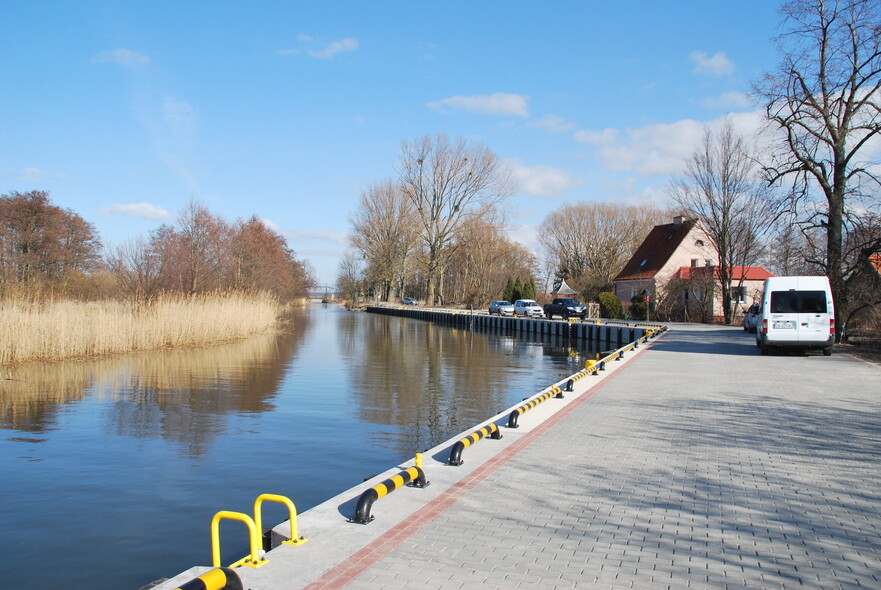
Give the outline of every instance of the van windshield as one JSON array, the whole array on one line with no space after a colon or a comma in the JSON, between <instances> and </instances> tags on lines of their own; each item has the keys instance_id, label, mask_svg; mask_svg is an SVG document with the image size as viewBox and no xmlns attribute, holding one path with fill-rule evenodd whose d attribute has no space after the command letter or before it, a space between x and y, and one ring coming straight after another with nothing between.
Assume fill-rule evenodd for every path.
<instances>
[{"instance_id":1,"label":"van windshield","mask_svg":"<svg viewBox=\"0 0 881 590\"><path fill-rule=\"evenodd\" d=\"M827 313L827 303L825 291L773 291L771 294L771 313Z\"/></svg>"}]
</instances>

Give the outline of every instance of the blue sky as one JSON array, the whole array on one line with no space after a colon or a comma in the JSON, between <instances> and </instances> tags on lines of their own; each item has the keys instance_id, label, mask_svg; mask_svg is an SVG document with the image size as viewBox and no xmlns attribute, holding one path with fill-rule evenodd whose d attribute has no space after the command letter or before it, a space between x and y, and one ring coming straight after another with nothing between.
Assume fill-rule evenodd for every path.
<instances>
[{"instance_id":1,"label":"blue sky","mask_svg":"<svg viewBox=\"0 0 881 590\"><path fill-rule=\"evenodd\" d=\"M437 133L483 142L511 167L520 181L520 191L507 202L513 238L536 251L536 228L549 213L566 203L585 201L665 204L664 188L700 139L703 128L733 112L735 127L747 133L760 121L745 95L752 80L774 67L778 58L772 40L779 22L776 2L756 0L733 2L447 2L443 3L365 2L30 2L7 0L0 4L0 74L0 192L49 190L56 205L72 209L95 225L106 245L117 245L171 221L191 198L229 220L257 215L286 237L299 256L310 263L320 284L333 284L360 192L374 182L394 177L402 141Z\"/></svg>"}]
</instances>

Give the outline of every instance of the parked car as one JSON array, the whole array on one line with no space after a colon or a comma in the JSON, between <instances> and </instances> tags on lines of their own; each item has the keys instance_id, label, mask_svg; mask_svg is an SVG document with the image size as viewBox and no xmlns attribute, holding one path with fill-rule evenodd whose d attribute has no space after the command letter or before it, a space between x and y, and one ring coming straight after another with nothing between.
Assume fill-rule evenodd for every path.
<instances>
[{"instance_id":1,"label":"parked car","mask_svg":"<svg viewBox=\"0 0 881 590\"><path fill-rule=\"evenodd\" d=\"M744 312L743 323L744 331L751 333L756 333L758 324L758 319L761 312L761 307L759 303L754 303Z\"/></svg>"},{"instance_id":2,"label":"parked car","mask_svg":"<svg viewBox=\"0 0 881 590\"><path fill-rule=\"evenodd\" d=\"M406 297L401 300L401 304L408 305L418 305L418 301L415 299L410 297Z\"/></svg>"},{"instance_id":3,"label":"parked car","mask_svg":"<svg viewBox=\"0 0 881 590\"><path fill-rule=\"evenodd\" d=\"M762 354L768 354L772 348L779 347L821 350L826 357L832 355L835 336L835 320L833 299L829 279L824 276L787 276L767 278L765 282L761 306L761 313L756 334L756 344L760 349Z\"/></svg>"},{"instance_id":4,"label":"parked car","mask_svg":"<svg viewBox=\"0 0 881 590\"><path fill-rule=\"evenodd\" d=\"M513 314L516 318L518 316L531 317L543 317L543 311L540 305L536 301L527 299L520 299L514 302L514 306Z\"/></svg>"},{"instance_id":5,"label":"parked car","mask_svg":"<svg viewBox=\"0 0 881 590\"><path fill-rule=\"evenodd\" d=\"M514 313L514 305L508 301L502 300L491 302L488 310L490 315L497 314L501 316L512 316Z\"/></svg>"},{"instance_id":6,"label":"parked car","mask_svg":"<svg viewBox=\"0 0 881 590\"><path fill-rule=\"evenodd\" d=\"M557 314L564 319L568 319L571 317L578 317L584 320L587 315L587 308L580 302L576 299L569 297L564 297L560 298L555 298L552 303L545 305L544 312L545 316L550 319Z\"/></svg>"}]
</instances>

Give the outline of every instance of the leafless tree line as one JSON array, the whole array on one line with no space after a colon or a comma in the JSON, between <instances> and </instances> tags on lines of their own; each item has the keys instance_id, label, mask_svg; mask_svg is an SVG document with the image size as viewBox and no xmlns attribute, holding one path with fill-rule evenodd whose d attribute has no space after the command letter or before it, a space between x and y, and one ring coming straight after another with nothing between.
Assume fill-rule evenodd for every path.
<instances>
[{"instance_id":1,"label":"leafless tree line","mask_svg":"<svg viewBox=\"0 0 881 590\"><path fill-rule=\"evenodd\" d=\"M402 144L398 178L375 183L363 191L357 210L350 216L352 253L341 261L338 283L348 299L355 299L359 293L370 291L381 301L408 295L425 297L426 301L482 304L500 293L509 276L530 277L534 274L535 256L505 237L505 224L499 206L515 189L510 177L493 152L484 146L460 139L452 142L444 135L424 137Z\"/></svg>"},{"instance_id":2,"label":"leafless tree line","mask_svg":"<svg viewBox=\"0 0 881 590\"><path fill-rule=\"evenodd\" d=\"M216 290L271 291L283 301L304 295L312 280L308 270L287 245L284 238L255 217L230 224L201 205L190 201L173 224L163 225L146 237L137 238L102 254L100 240L93 226L71 210L64 210L52 204L48 193L39 190L26 193L14 192L0 197L0 293L13 290L38 294L45 291L82 297L122 296L148 299L161 292L197 293Z\"/></svg>"},{"instance_id":3,"label":"leafless tree line","mask_svg":"<svg viewBox=\"0 0 881 590\"><path fill-rule=\"evenodd\" d=\"M793 0L782 5L784 31L777 39L781 60L777 70L767 74L753 86L755 95L764 106L769 127L775 134L770 146L771 156L763 165L768 182L788 189L775 203L800 231L809 245L809 262L828 276L834 293L838 331L855 311L867 303L852 299L861 289L870 256L881 251L881 234L877 212L881 201L877 144L881 130L881 5L875 0Z\"/></svg>"},{"instance_id":4,"label":"leafless tree line","mask_svg":"<svg viewBox=\"0 0 881 590\"><path fill-rule=\"evenodd\" d=\"M284 301L303 296L313 282L308 269L288 246L285 239L255 216L231 224L212 213L202 204L192 201L181 212L175 224L162 225L146 239L141 238L123 245L107 254L107 267L125 294L147 299L162 291L170 291L191 294L215 290L270 291Z\"/></svg>"},{"instance_id":5,"label":"leafless tree line","mask_svg":"<svg viewBox=\"0 0 881 590\"><path fill-rule=\"evenodd\" d=\"M686 173L671 185L671 194L682 211L701 220L719 254L726 321L732 320L730 268L763 259L776 274L827 274L833 289L838 333L860 311L881 306L881 291L877 287L877 272L868 259L881 251L881 230L878 147L881 124L881 5L875 0L795 0L782 4L783 32L776 40L782 59L776 71L767 74L754 85L754 96L764 108L768 125L758 147L748 147L743 139L733 134L729 123L715 136L708 130L702 146L688 159Z\"/></svg>"},{"instance_id":6,"label":"leafless tree line","mask_svg":"<svg viewBox=\"0 0 881 590\"><path fill-rule=\"evenodd\" d=\"M881 305L878 290L865 287L875 276L868 259L881 251L881 183L878 156L881 132L881 5L875 0L793 0L782 4L783 32L777 39L781 65L754 84L754 97L765 109L768 124L758 146L735 134L729 120L716 134L708 129L702 143L687 161L685 172L671 181L668 192L680 213L700 220L717 252L726 321L733 321L734 267L763 263L775 274L828 274L835 297L838 330L860 309ZM466 245L485 251L475 237L465 239L467 228L478 221L500 230L497 207L511 191L511 184L489 149L429 136L403 146L399 179L374 187L363 196L361 210L353 219L353 245L361 256L368 282L381 285L382 298L388 298L392 288L401 295L409 284L424 284L429 301L444 297L448 277L466 281L480 275L473 251L459 252ZM564 279L588 300L607 288L652 225L670 213L605 203L580 203L561 206L546 218L540 229L547 280ZM454 297L484 299L493 297L490 284L456 290ZM385 233L377 243L376 232L380 227L397 232L393 240ZM493 235L484 226L479 236ZM512 247L514 259L522 255ZM537 273L533 262L525 266Z\"/></svg>"},{"instance_id":7,"label":"leafless tree line","mask_svg":"<svg viewBox=\"0 0 881 590\"><path fill-rule=\"evenodd\" d=\"M88 273L100 264L101 243L95 228L72 210L66 210L52 204L49 193L42 191L23 193L13 191L0 197L0 294L13 289L34 289L42 285L63 289L73 283L81 282Z\"/></svg>"}]
</instances>

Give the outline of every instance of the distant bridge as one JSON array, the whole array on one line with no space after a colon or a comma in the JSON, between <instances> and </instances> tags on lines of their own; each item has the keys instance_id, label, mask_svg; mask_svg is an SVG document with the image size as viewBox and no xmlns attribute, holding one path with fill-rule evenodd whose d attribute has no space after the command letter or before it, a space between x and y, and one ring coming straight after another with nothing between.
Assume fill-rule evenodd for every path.
<instances>
[{"instance_id":1,"label":"distant bridge","mask_svg":"<svg viewBox=\"0 0 881 590\"><path fill-rule=\"evenodd\" d=\"M316 286L309 289L308 292L309 297L313 299L338 299L341 293L337 287L333 286Z\"/></svg>"}]
</instances>

